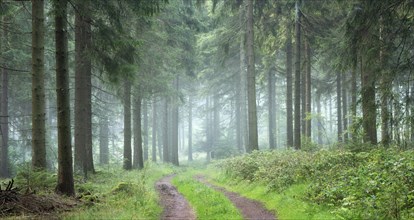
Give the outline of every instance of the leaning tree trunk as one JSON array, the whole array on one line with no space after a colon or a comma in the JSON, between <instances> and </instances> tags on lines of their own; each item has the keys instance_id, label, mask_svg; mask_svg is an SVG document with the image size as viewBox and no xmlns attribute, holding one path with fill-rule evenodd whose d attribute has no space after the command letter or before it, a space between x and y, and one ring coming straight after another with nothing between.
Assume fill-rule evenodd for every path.
<instances>
[{"instance_id":1,"label":"leaning tree trunk","mask_svg":"<svg viewBox=\"0 0 414 220\"><path fill-rule=\"evenodd\" d=\"M141 115L142 99L140 95L139 94L135 97L134 102L134 121L133 119L134 124L133 128L134 132L134 149L133 164L133 168L138 169L142 169L144 166L143 154L142 137L142 129L141 122L142 124Z\"/></svg>"},{"instance_id":2,"label":"leaning tree trunk","mask_svg":"<svg viewBox=\"0 0 414 220\"><path fill-rule=\"evenodd\" d=\"M70 103L69 80L68 57L67 19L67 0L63 0L59 1L55 1L55 24L56 58L56 82L57 102L58 136L58 183L56 189L57 192L70 196L75 194L74 187L73 170L72 163L71 131L70 114Z\"/></svg>"},{"instance_id":3,"label":"leaning tree trunk","mask_svg":"<svg viewBox=\"0 0 414 220\"><path fill-rule=\"evenodd\" d=\"M362 123L365 134L363 139L365 143L377 144L377 137L376 118L375 87L375 77L372 73L368 71L368 69L365 65L364 68L361 67L361 82L362 83L361 87L362 109L363 118L362 119ZM363 62L361 57L361 65L362 67Z\"/></svg>"},{"instance_id":4,"label":"leaning tree trunk","mask_svg":"<svg viewBox=\"0 0 414 220\"><path fill-rule=\"evenodd\" d=\"M75 170L81 170L84 172L94 172L92 149L92 122L91 87L91 71L92 67L89 53L91 48L91 23L87 14L88 6L86 1L78 0L76 2L77 10L75 14L75 61L76 65L75 74L75 148Z\"/></svg>"},{"instance_id":5,"label":"leaning tree trunk","mask_svg":"<svg viewBox=\"0 0 414 220\"><path fill-rule=\"evenodd\" d=\"M258 149L258 141L257 118L256 95L255 74L255 67L254 44L254 28L253 23L254 25L253 16L253 0L248 0L247 14L246 39L247 64L247 81L248 113L248 118L249 140L248 153Z\"/></svg>"},{"instance_id":6,"label":"leaning tree trunk","mask_svg":"<svg viewBox=\"0 0 414 220\"><path fill-rule=\"evenodd\" d=\"M46 161L46 156L45 137L46 139L45 128L45 97L44 74L44 34L45 30L44 23L45 18L44 13L44 0L32 0L32 168L45 169L47 164Z\"/></svg>"},{"instance_id":7,"label":"leaning tree trunk","mask_svg":"<svg viewBox=\"0 0 414 220\"><path fill-rule=\"evenodd\" d=\"M287 147L292 147L293 145L293 109L292 102L293 104L292 95L292 42L291 23L287 21L286 41L286 81L287 85L286 89L286 115L287 113L286 118L287 126L286 124L287 134Z\"/></svg>"},{"instance_id":8,"label":"leaning tree trunk","mask_svg":"<svg viewBox=\"0 0 414 220\"><path fill-rule=\"evenodd\" d=\"M301 90L300 85L301 87L301 64L301 30L300 23L301 17L301 13L299 9L299 3L297 0L296 5L296 13L295 34L296 40L295 45L296 43L295 60L295 84L294 117L294 145L295 149L300 149L301 147L301 109L300 105L301 97L300 98L301 94L300 95Z\"/></svg>"},{"instance_id":9,"label":"leaning tree trunk","mask_svg":"<svg viewBox=\"0 0 414 220\"><path fill-rule=\"evenodd\" d=\"M338 71L337 76L336 82L337 86L337 134L338 142L342 142L343 141L342 137L343 133L342 128L342 113L341 91L341 75Z\"/></svg>"},{"instance_id":10,"label":"leaning tree trunk","mask_svg":"<svg viewBox=\"0 0 414 220\"><path fill-rule=\"evenodd\" d=\"M1 119L0 117L1 141L2 139L0 153L1 154L0 161L0 178L6 178L10 177L9 159L8 155L9 149L9 124L8 116L9 118L8 109L8 99L9 79L8 70L4 68L1 72L2 89L0 105L1 109L0 113ZM7 31L6 22L3 22L4 26L4 42L8 42L8 35ZM0 54L2 51L2 46L1 29L0 32ZM1 56L0 58L0 63L2 63ZM4 48L7 49L9 48Z\"/></svg>"},{"instance_id":11,"label":"leaning tree trunk","mask_svg":"<svg viewBox=\"0 0 414 220\"><path fill-rule=\"evenodd\" d=\"M132 169L132 158L131 141L132 137L131 130L131 83L127 80L125 80L124 89L124 143L123 164L123 169L128 170Z\"/></svg>"},{"instance_id":12,"label":"leaning tree trunk","mask_svg":"<svg viewBox=\"0 0 414 220\"><path fill-rule=\"evenodd\" d=\"M268 75L268 124L268 128L269 148L271 149L275 149L276 147L275 142L276 126L276 122L275 107L276 109L275 102L275 76L273 72L269 70Z\"/></svg>"}]
</instances>

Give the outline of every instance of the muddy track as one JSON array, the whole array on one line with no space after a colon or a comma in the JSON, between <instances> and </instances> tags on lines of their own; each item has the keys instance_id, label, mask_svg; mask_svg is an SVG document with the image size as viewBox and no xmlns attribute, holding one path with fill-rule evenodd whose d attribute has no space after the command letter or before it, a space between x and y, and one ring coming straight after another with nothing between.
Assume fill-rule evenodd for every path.
<instances>
[{"instance_id":1,"label":"muddy track","mask_svg":"<svg viewBox=\"0 0 414 220\"><path fill-rule=\"evenodd\" d=\"M202 176L197 175L199 176L195 176L196 179L210 187L211 187L218 191L223 193L239 210L245 219L261 219L259 220L266 219L270 219L274 220L277 219L276 216L266 209L260 202L243 197L236 193L232 192L229 191L221 187L214 185L210 183Z\"/></svg>"},{"instance_id":2,"label":"muddy track","mask_svg":"<svg viewBox=\"0 0 414 220\"><path fill-rule=\"evenodd\" d=\"M195 220L196 218L194 212L187 201L177 190L172 184L171 181L174 175L169 175L157 181L155 186L160 196L160 202L164 209L161 219L166 220Z\"/></svg>"}]
</instances>

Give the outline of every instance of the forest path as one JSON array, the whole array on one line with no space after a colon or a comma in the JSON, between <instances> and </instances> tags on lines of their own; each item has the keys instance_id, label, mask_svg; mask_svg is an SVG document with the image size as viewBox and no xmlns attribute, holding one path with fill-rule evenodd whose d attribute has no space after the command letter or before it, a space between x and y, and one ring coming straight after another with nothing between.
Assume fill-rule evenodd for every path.
<instances>
[{"instance_id":1,"label":"forest path","mask_svg":"<svg viewBox=\"0 0 414 220\"><path fill-rule=\"evenodd\" d=\"M262 220L266 219L266 220L270 219L274 220L278 218L273 214L263 206L260 202L243 197L240 195L236 193L232 192L229 191L224 188L214 185L207 181L205 177L200 175L195 175L195 179L220 192L224 194L240 211L244 218L245 219L258 219Z\"/></svg>"},{"instance_id":2,"label":"forest path","mask_svg":"<svg viewBox=\"0 0 414 220\"><path fill-rule=\"evenodd\" d=\"M161 219L166 220L175 220L179 219L192 220L196 219L194 212L187 201L177 190L172 184L171 181L174 175L170 175L163 178L156 182L155 186L160 195L160 202L164 209Z\"/></svg>"}]
</instances>

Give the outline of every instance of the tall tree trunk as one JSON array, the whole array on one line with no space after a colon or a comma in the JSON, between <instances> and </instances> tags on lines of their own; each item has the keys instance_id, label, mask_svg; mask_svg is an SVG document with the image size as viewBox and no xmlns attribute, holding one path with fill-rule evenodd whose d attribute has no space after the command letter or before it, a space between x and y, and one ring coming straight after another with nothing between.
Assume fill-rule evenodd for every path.
<instances>
[{"instance_id":1,"label":"tall tree trunk","mask_svg":"<svg viewBox=\"0 0 414 220\"><path fill-rule=\"evenodd\" d=\"M142 123L141 119L142 115L141 116L142 99L141 97L138 93L134 99L134 109L133 107L134 112L133 116L133 121L134 145L133 164L133 168L138 169L142 169L144 166L143 152L142 139L142 128L141 123Z\"/></svg>"},{"instance_id":2,"label":"tall tree trunk","mask_svg":"<svg viewBox=\"0 0 414 220\"><path fill-rule=\"evenodd\" d=\"M363 63L361 57L361 80L362 84L361 87L362 109L363 116L362 121L363 128L365 133L364 138L364 142L373 144L377 144L377 139L376 116L375 92L375 76L370 72L369 72L367 67L362 65Z\"/></svg>"},{"instance_id":3,"label":"tall tree trunk","mask_svg":"<svg viewBox=\"0 0 414 220\"><path fill-rule=\"evenodd\" d=\"M128 170L132 169L132 158L131 141L132 137L131 130L131 85L129 81L125 79L124 90L124 143L123 164L123 169Z\"/></svg>"},{"instance_id":4,"label":"tall tree trunk","mask_svg":"<svg viewBox=\"0 0 414 220\"><path fill-rule=\"evenodd\" d=\"M9 79L8 70L4 68L1 72L2 90L0 104L1 109L0 114L0 122L1 140L2 140L1 144L0 155L1 155L0 160L0 178L6 178L10 177L9 159L8 155L9 143L8 144L9 138L9 127L8 122L9 124L8 116L9 118L8 107L8 99ZM8 22L3 22L4 34L4 40L7 46L8 38L8 30L7 23ZM0 53L3 52L2 47L2 40L1 29L0 31ZM1 55L0 57L0 63L2 63ZM5 51L9 48L5 48L4 52ZM2 20L6 21L6 19Z\"/></svg>"},{"instance_id":5,"label":"tall tree trunk","mask_svg":"<svg viewBox=\"0 0 414 220\"><path fill-rule=\"evenodd\" d=\"M356 117L357 109L357 68L358 62L356 46L356 42L354 40L352 46L351 44L352 50L352 55L351 53L352 58L351 81L351 103L352 101L351 108L351 126L354 127L354 124L353 124ZM354 142L356 142L357 135L353 134L351 134L353 143Z\"/></svg>"},{"instance_id":6,"label":"tall tree trunk","mask_svg":"<svg viewBox=\"0 0 414 220\"><path fill-rule=\"evenodd\" d=\"M155 162L157 161L157 155L156 157L157 147L156 143L157 141L157 110L156 103L156 99L154 96L152 106L152 161Z\"/></svg>"},{"instance_id":7,"label":"tall tree trunk","mask_svg":"<svg viewBox=\"0 0 414 220\"><path fill-rule=\"evenodd\" d=\"M193 157L192 140L192 121L192 108L193 98L190 94L189 99L189 111L188 128L188 161L193 161Z\"/></svg>"},{"instance_id":8,"label":"tall tree trunk","mask_svg":"<svg viewBox=\"0 0 414 220\"><path fill-rule=\"evenodd\" d=\"M241 28L240 33L240 61L239 65L240 69L240 91L239 95L240 107L240 121L241 143L241 147L238 149L241 149L240 153L247 151L248 146L248 140L247 109L246 96L247 98L247 84L246 61L246 52L245 48L246 34L246 6L244 0L240 7L240 13L239 20Z\"/></svg>"},{"instance_id":9,"label":"tall tree trunk","mask_svg":"<svg viewBox=\"0 0 414 220\"><path fill-rule=\"evenodd\" d=\"M104 114L100 119L99 126L99 136L100 162L101 165L105 165L109 164L109 123L107 115Z\"/></svg>"},{"instance_id":10,"label":"tall tree trunk","mask_svg":"<svg viewBox=\"0 0 414 220\"><path fill-rule=\"evenodd\" d=\"M349 136L348 135L348 107L347 88L347 83L346 74L342 74L342 107L343 125L343 139L346 144L348 141Z\"/></svg>"},{"instance_id":11,"label":"tall tree trunk","mask_svg":"<svg viewBox=\"0 0 414 220\"><path fill-rule=\"evenodd\" d=\"M301 97L300 91L301 93L301 52L301 29L300 25L301 17L301 13L299 8L300 0L296 0L296 12L295 35L295 41L296 46L295 57L295 84L294 117L295 121L294 122L294 145L295 149L301 149L301 109L300 105Z\"/></svg>"},{"instance_id":12,"label":"tall tree trunk","mask_svg":"<svg viewBox=\"0 0 414 220\"><path fill-rule=\"evenodd\" d=\"M172 112L172 123L171 121L172 129L172 142L171 147L172 145L171 151L172 149L171 156L171 161L175 166L179 166L178 149L178 144L179 118L179 97L176 97L176 101L173 105ZM175 87L177 92L179 92L179 77L178 74L176 78L174 81Z\"/></svg>"},{"instance_id":13,"label":"tall tree trunk","mask_svg":"<svg viewBox=\"0 0 414 220\"><path fill-rule=\"evenodd\" d=\"M56 188L56 192L71 196L75 194L74 187L72 154L71 137L70 110L69 76L68 61L68 49L67 26L67 0L62 0L58 1L55 1L55 30L56 52L56 81L58 125L58 182Z\"/></svg>"},{"instance_id":14,"label":"tall tree trunk","mask_svg":"<svg viewBox=\"0 0 414 220\"><path fill-rule=\"evenodd\" d=\"M317 128L318 132L317 136L318 144L322 145L323 144L322 137L322 121L321 104L321 93L318 91L316 95L316 100L318 120Z\"/></svg>"},{"instance_id":15,"label":"tall tree trunk","mask_svg":"<svg viewBox=\"0 0 414 220\"><path fill-rule=\"evenodd\" d=\"M92 68L90 56L89 54L91 46L91 23L87 13L89 6L87 1L78 0L76 2L77 10L75 14L75 61L76 65L75 74L75 168L78 170L82 169L85 172L94 172L92 149L92 116L91 93L91 74Z\"/></svg>"},{"instance_id":16,"label":"tall tree trunk","mask_svg":"<svg viewBox=\"0 0 414 220\"><path fill-rule=\"evenodd\" d=\"M147 161L149 157L148 134L148 106L147 101L144 100L143 103L143 139L144 157L144 161Z\"/></svg>"},{"instance_id":17,"label":"tall tree trunk","mask_svg":"<svg viewBox=\"0 0 414 220\"><path fill-rule=\"evenodd\" d=\"M247 64L247 81L248 113L248 117L249 141L248 152L251 152L255 150L259 150L258 145L257 115L256 98L255 72L255 65L254 42L254 28L253 23L254 25L253 16L253 0L248 0L247 14L246 39Z\"/></svg>"},{"instance_id":18,"label":"tall tree trunk","mask_svg":"<svg viewBox=\"0 0 414 220\"><path fill-rule=\"evenodd\" d=\"M214 96L213 97L213 116L212 133L213 147L216 148L217 148L221 137L220 124L220 100L218 92L215 92Z\"/></svg>"},{"instance_id":19,"label":"tall tree trunk","mask_svg":"<svg viewBox=\"0 0 414 220\"><path fill-rule=\"evenodd\" d=\"M305 113L306 117L305 121L306 137L310 139L311 139L311 117L309 117L311 113L311 64L311 50L309 41L308 40L305 42L306 60L306 66L305 89L306 93L305 102Z\"/></svg>"},{"instance_id":20,"label":"tall tree trunk","mask_svg":"<svg viewBox=\"0 0 414 220\"><path fill-rule=\"evenodd\" d=\"M164 163L168 163L171 162L168 141L169 140L168 136L169 138L168 132L169 134L169 121L168 112L169 108L168 101L169 98L165 97L164 102L164 107L163 111L164 115L163 132L163 161Z\"/></svg>"},{"instance_id":21,"label":"tall tree trunk","mask_svg":"<svg viewBox=\"0 0 414 220\"><path fill-rule=\"evenodd\" d=\"M336 82L337 86L337 132L338 142L342 142L343 141L342 136L343 138L342 123L342 112L341 91L342 93L341 86L341 75L338 71L337 76Z\"/></svg>"},{"instance_id":22,"label":"tall tree trunk","mask_svg":"<svg viewBox=\"0 0 414 220\"><path fill-rule=\"evenodd\" d=\"M271 149L275 149L276 147L275 141L276 127L275 122L276 124L275 113L275 107L276 109L275 102L275 76L273 72L269 70L268 75L268 124L269 148Z\"/></svg>"},{"instance_id":23,"label":"tall tree trunk","mask_svg":"<svg viewBox=\"0 0 414 220\"><path fill-rule=\"evenodd\" d=\"M44 34L45 30L44 21L44 0L32 0L32 167L38 169L45 169L47 164L46 162L45 131L45 103L44 68Z\"/></svg>"},{"instance_id":24,"label":"tall tree trunk","mask_svg":"<svg viewBox=\"0 0 414 220\"><path fill-rule=\"evenodd\" d=\"M293 102L292 97L293 93L292 88L292 39L291 26L291 22L287 21L286 36L286 81L287 85L286 96L286 108L287 114L286 118L287 126L286 124L287 132L287 147L292 147L293 145L293 108L292 104Z\"/></svg>"}]
</instances>

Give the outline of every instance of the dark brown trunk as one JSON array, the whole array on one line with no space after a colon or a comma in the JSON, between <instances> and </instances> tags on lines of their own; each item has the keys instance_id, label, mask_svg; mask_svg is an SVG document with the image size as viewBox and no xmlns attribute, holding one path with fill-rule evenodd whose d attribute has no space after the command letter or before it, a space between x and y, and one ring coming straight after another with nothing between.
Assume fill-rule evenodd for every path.
<instances>
[{"instance_id":1,"label":"dark brown trunk","mask_svg":"<svg viewBox=\"0 0 414 220\"><path fill-rule=\"evenodd\" d=\"M293 93L292 88L292 41L291 24L288 20L287 24L287 28L286 34L287 32L286 41L286 81L287 85L286 96L286 108L287 114L286 118L287 126L286 124L287 132L287 147L293 147L293 109L292 102L293 104L292 97Z\"/></svg>"},{"instance_id":2,"label":"dark brown trunk","mask_svg":"<svg viewBox=\"0 0 414 220\"><path fill-rule=\"evenodd\" d=\"M55 1L55 25L56 59L56 76L57 108L58 130L58 182L55 190L59 193L71 196L75 194L74 187L72 153L71 138L70 109L69 76L68 63L68 49L67 26L67 0Z\"/></svg>"},{"instance_id":3,"label":"dark brown trunk","mask_svg":"<svg viewBox=\"0 0 414 220\"><path fill-rule=\"evenodd\" d=\"M132 137L131 130L131 85L129 81L125 79L124 90L124 143L123 164L123 169L128 170L132 169L132 158L131 141Z\"/></svg>"},{"instance_id":4,"label":"dark brown trunk","mask_svg":"<svg viewBox=\"0 0 414 220\"><path fill-rule=\"evenodd\" d=\"M133 113L134 118L133 123L134 121L133 131L134 129L134 149L133 164L133 168L138 169L142 169L144 166L143 154L142 137L142 129L141 122L142 124L141 116L142 118L141 112L142 102L142 98L138 94L134 99L134 115Z\"/></svg>"},{"instance_id":5,"label":"dark brown trunk","mask_svg":"<svg viewBox=\"0 0 414 220\"><path fill-rule=\"evenodd\" d=\"M45 30L44 21L44 0L32 0L32 167L36 169L45 169L47 164L46 161L46 153L45 140L46 136L45 131L45 99L44 76L44 34Z\"/></svg>"}]
</instances>

